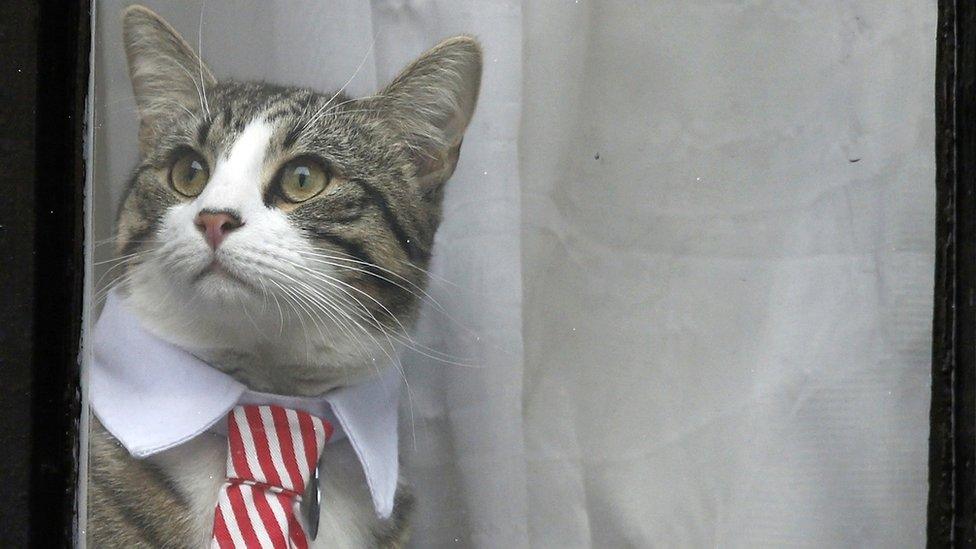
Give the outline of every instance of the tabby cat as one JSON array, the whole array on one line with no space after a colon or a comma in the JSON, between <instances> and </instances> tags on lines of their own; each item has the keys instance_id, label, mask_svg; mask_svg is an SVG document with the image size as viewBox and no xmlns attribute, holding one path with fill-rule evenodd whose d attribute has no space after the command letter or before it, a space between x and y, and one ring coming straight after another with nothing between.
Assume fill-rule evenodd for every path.
<instances>
[{"instance_id":1,"label":"tabby cat","mask_svg":"<svg viewBox=\"0 0 976 549\"><path fill-rule=\"evenodd\" d=\"M462 139L478 98L482 64L479 44L467 35L447 39L423 54L378 94L362 98L265 83L219 80L172 27L150 10L134 5L123 12L124 43L130 77L140 117L140 159L121 202L117 220L118 279L114 291L149 333L193 353L254 391L312 397L367 380L380 369L392 367L389 358L416 315L441 209L444 184L454 171ZM90 448L88 544L93 547L209 547L218 487L225 475L226 445L213 437L199 438L145 459L136 459L93 417ZM320 463L332 473L322 478L324 498L314 547L400 547L408 537L411 498L402 483L397 489L393 512L387 519L377 515L348 440L326 445Z\"/></svg>"}]
</instances>

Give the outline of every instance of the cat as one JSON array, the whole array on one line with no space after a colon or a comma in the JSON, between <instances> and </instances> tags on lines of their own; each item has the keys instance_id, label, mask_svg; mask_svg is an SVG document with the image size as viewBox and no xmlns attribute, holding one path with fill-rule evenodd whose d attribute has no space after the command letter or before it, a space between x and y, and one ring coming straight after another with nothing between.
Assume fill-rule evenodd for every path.
<instances>
[{"instance_id":1,"label":"cat","mask_svg":"<svg viewBox=\"0 0 976 549\"><path fill-rule=\"evenodd\" d=\"M480 87L483 54L475 38L463 35L444 40L420 56L379 93L362 98L265 83L219 80L171 25L145 7L133 6L123 11L123 41L139 117L139 161L121 201L116 223L119 277L113 289L149 333L193 353L254 391L312 397L365 380L390 364L389 355L417 316L435 233L440 221L444 186L458 162L461 140L473 114ZM134 459L94 416L90 437L88 544L92 547L209 547L218 488L225 477L226 442L218 436L203 436L145 459ZM363 473L347 440L326 445L320 461L331 473L321 479L324 495L315 547L400 547L406 543L413 500L401 479L390 518L379 518L371 503Z\"/></svg>"}]
</instances>

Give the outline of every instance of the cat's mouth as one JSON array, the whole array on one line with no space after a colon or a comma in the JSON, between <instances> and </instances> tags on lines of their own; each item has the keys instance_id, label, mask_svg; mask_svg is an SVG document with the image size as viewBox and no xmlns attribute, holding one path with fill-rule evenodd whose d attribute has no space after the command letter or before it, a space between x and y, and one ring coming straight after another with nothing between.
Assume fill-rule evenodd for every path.
<instances>
[{"instance_id":1,"label":"cat's mouth","mask_svg":"<svg viewBox=\"0 0 976 549\"><path fill-rule=\"evenodd\" d=\"M196 284L210 277L215 277L236 283L249 289L255 289L253 285L236 274L227 269L220 261L215 258L207 266L194 276L192 282Z\"/></svg>"}]
</instances>

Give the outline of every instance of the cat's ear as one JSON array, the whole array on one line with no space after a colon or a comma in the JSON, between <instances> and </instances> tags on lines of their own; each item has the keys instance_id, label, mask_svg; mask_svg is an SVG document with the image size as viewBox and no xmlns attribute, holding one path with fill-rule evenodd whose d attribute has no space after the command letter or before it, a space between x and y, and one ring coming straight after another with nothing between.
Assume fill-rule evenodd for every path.
<instances>
[{"instance_id":1,"label":"cat's ear","mask_svg":"<svg viewBox=\"0 0 976 549\"><path fill-rule=\"evenodd\" d=\"M409 147L417 168L417 175L426 193L431 194L437 193L442 185L452 175L457 162L462 139L474 111L479 92L482 69L482 55L480 46L474 38L462 35L445 40L427 51L400 73L379 95L382 111Z\"/></svg>"},{"instance_id":2,"label":"cat's ear","mask_svg":"<svg viewBox=\"0 0 976 549\"><path fill-rule=\"evenodd\" d=\"M207 110L206 89L215 86L216 81L211 72L176 30L154 12L145 7L136 5L123 10L123 40L128 63L128 70L141 120L140 137L143 147L148 146L154 136L157 122L161 116L174 110L187 110L191 112L203 112Z\"/></svg>"}]
</instances>

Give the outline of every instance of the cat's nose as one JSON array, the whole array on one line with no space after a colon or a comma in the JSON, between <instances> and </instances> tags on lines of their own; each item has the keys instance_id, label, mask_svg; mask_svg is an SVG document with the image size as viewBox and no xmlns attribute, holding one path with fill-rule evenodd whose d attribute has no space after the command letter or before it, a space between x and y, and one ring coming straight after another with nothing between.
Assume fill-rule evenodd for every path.
<instances>
[{"instance_id":1,"label":"cat's nose","mask_svg":"<svg viewBox=\"0 0 976 549\"><path fill-rule=\"evenodd\" d=\"M218 248L229 233L239 228L244 224L238 215L230 211L216 211L207 210L199 212L194 221L195 226L199 229L210 247L214 250Z\"/></svg>"}]
</instances>

